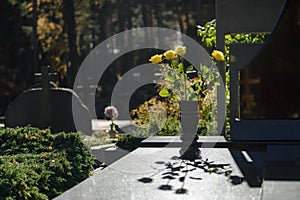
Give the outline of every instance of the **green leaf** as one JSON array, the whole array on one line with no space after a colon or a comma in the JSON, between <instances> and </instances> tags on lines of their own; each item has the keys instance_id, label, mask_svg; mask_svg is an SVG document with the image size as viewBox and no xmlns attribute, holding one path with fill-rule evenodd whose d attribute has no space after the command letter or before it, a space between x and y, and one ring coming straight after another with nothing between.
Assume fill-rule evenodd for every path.
<instances>
[{"instance_id":1,"label":"green leaf","mask_svg":"<svg viewBox=\"0 0 300 200\"><path fill-rule=\"evenodd\" d=\"M188 72L194 71L192 70L194 69L193 66L189 66L186 70Z\"/></svg>"},{"instance_id":2,"label":"green leaf","mask_svg":"<svg viewBox=\"0 0 300 200\"><path fill-rule=\"evenodd\" d=\"M180 79L185 80L187 79L186 74L181 74Z\"/></svg>"},{"instance_id":3,"label":"green leaf","mask_svg":"<svg viewBox=\"0 0 300 200\"><path fill-rule=\"evenodd\" d=\"M179 73L184 72L184 67L182 63L181 62L178 66L178 72L181 72Z\"/></svg>"},{"instance_id":4,"label":"green leaf","mask_svg":"<svg viewBox=\"0 0 300 200\"><path fill-rule=\"evenodd\" d=\"M219 82L215 82L214 85L214 87L217 87L221 85Z\"/></svg>"},{"instance_id":5,"label":"green leaf","mask_svg":"<svg viewBox=\"0 0 300 200\"><path fill-rule=\"evenodd\" d=\"M196 96L191 99L195 101L199 100L198 96Z\"/></svg>"},{"instance_id":6,"label":"green leaf","mask_svg":"<svg viewBox=\"0 0 300 200\"><path fill-rule=\"evenodd\" d=\"M159 95L162 97L168 97L170 95L168 91L169 90L163 89L159 92Z\"/></svg>"},{"instance_id":7,"label":"green leaf","mask_svg":"<svg viewBox=\"0 0 300 200\"><path fill-rule=\"evenodd\" d=\"M173 95L174 100L175 99L179 99L179 95L175 95L177 94Z\"/></svg>"},{"instance_id":8,"label":"green leaf","mask_svg":"<svg viewBox=\"0 0 300 200\"><path fill-rule=\"evenodd\" d=\"M209 70L209 69L206 65L202 65L201 63L200 67L200 71L202 75L205 75Z\"/></svg>"},{"instance_id":9,"label":"green leaf","mask_svg":"<svg viewBox=\"0 0 300 200\"><path fill-rule=\"evenodd\" d=\"M179 63L175 60L174 59L171 63L171 67L174 68L176 68L178 64Z\"/></svg>"}]
</instances>

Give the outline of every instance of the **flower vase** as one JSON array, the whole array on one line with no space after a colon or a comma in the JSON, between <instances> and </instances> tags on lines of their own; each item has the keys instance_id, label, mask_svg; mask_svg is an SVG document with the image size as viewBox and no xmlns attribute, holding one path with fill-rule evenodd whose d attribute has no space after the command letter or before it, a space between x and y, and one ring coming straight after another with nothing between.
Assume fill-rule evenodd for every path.
<instances>
[{"instance_id":1,"label":"flower vase","mask_svg":"<svg viewBox=\"0 0 300 200\"><path fill-rule=\"evenodd\" d=\"M200 155L200 151L197 147L197 138L198 140L197 132L199 120L199 102L197 101L182 101L180 102L181 118L181 123L182 133L180 138L182 141L182 145L183 145L180 151L181 157L183 159L194 160L201 157Z\"/></svg>"}]
</instances>

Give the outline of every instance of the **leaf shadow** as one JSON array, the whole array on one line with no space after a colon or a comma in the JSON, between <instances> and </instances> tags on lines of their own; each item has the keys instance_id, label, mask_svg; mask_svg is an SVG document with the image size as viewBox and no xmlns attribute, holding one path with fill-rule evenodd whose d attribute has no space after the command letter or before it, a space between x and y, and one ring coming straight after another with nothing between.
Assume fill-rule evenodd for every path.
<instances>
[{"instance_id":1,"label":"leaf shadow","mask_svg":"<svg viewBox=\"0 0 300 200\"><path fill-rule=\"evenodd\" d=\"M145 183L149 183L153 182L153 179L148 177L143 177L137 180L140 182Z\"/></svg>"},{"instance_id":2,"label":"leaf shadow","mask_svg":"<svg viewBox=\"0 0 300 200\"><path fill-rule=\"evenodd\" d=\"M161 161L156 161L155 164L164 165L159 172L152 175L148 177L143 177L137 180L143 183L152 183L154 179L150 177L160 175L160 180L165 180L166 182L158 187L159 190L168 191L174 191L175 194L184 194L188 193L188 189L184 186L188 178L195 181L199 181L203 180L200 174L195 171L199 170L205 173L220 175L223 175L228 178L229 182L233 185L241 184L244 180L244 178L239 176L232 175L231 165L227 163L215 163L214 161L210 161L202 159L191 160L185 159L179 157L173 156L169 162ZM181 188L173 189L175 185L175 181L181 184ZM193 172L193 174L190 173Z\"/></svg>"}]
</instances>

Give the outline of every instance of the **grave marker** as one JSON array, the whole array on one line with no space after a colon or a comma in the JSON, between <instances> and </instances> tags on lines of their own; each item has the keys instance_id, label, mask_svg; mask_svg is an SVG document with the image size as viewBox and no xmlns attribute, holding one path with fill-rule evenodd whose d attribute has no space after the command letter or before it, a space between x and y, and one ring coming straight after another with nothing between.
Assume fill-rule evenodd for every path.
<instances>
[{"instance_id":1,"label":"grave marker","mask_svg":"<svg viewBox=\"0 0 300 200\"><path fill-rule=\"evenodd\" d=\"M7 108L5 124L9 127L24 126L29 125L40 128L46 128L50 127L53 132L65 131L66 132L77 131L73 120L72 109L72 97L75 96L75 105L74 109L78 109L81 114L82 112L82 120L78 123L82 123L82 130L77 130L90 134L92 133L91 128L91 116L86 106L81 101L77 95L75 94L73 90L66 88L62 88L56 87L50 84L50 80L54 80L55 74L48 73L48 67L46 66L41 68L41 74L36 74L36 78L41 80L42 83L33 88L25 91L14 100Z\"/></svg>"}]
</instances>

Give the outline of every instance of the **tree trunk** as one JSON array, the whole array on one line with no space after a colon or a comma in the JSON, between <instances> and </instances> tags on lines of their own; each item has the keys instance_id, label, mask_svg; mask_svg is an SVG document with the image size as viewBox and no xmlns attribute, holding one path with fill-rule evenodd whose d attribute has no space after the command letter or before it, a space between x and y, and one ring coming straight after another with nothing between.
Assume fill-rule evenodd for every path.
<instances>
[{"instance_id":1,"label":"tree trunk","mask_svg":"<svg viewBox=\"0 0 300 200\"><path fill-rule=\"evenodd\" d=\"M63 3L63 10L65 26L68 37L69 54L69 58L71 65L70 64L70 69L68 69L68 85L69 87L73 87L73 85L79 66L78 56L76 38L76 32L75 15L74 0L64 0Z\"/></svg>"},{"instance_id":2,"label":"tree trunk","mask_svg":"<svg viewBox=\"0 0 300 200\"><path fill-rule=\"evenodd\" d=\"M125 19L124 8L125 10L124 5L124 0L120 0L117 2L118 16L119 32L121 32L125 30Z\"/></svg>"}]
</instances>

